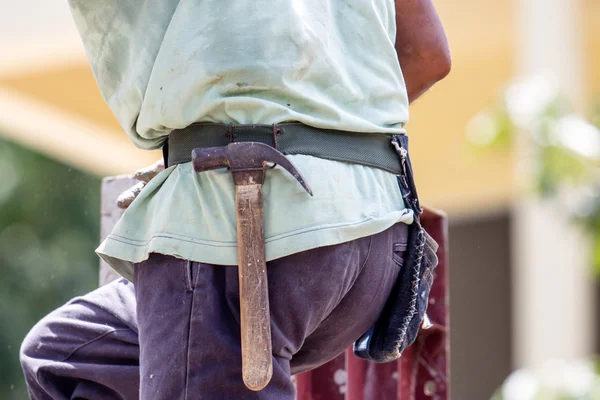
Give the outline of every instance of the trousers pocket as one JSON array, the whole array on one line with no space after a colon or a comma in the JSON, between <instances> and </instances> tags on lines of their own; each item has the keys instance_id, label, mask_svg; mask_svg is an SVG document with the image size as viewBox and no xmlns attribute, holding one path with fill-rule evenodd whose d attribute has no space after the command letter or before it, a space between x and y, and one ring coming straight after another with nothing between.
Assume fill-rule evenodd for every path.
<instances>
[{"instance_id":1,"label":"trousers pocket","mask_svg":"<svg viewBox=\"0 0 600 400\"><path fill-rule=\"evenodd\" d=\"M408 246L407 243L395 243L392 247L392 258L395 263L399 266L402 267L404 263L404 258L406 250Z\"/></svg>"},{"instance_id":2,"label":"trousers pocket","mask_svg":"<svg viewBox=\"0 0 600 400\"><path fill-rule=\"evenodd\" d=\"M384 309L373 327L357 340L354 345L354 352L357 357L378 362L389 362L397 359L405 349L415 341L426 312L430 292L433 279L433 271L437 265L437 258L434 254L437 250L437 244L416 221L409 227L408 244L402 258L403 265Z\"/></svg>"},{"instance_id":3,"label":"trousers pocket","mask_svg":"<svg viewBox=\"0 0 600 400\"><path fill-rule=\"evenodd\" d=\"M183 264L185 284L187 292L192 292L194 289L195 285L194 266L194 262L190 260L181 260Z\"/></svg>"}]
</instances>

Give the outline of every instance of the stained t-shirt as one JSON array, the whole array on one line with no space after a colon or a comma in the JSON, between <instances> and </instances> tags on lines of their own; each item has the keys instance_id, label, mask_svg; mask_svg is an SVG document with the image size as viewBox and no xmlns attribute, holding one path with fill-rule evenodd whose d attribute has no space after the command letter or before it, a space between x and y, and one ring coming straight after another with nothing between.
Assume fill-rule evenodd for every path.
<instances>
[{"instance_id":1,"label":"stained t-shirt","mask_svg":"<svg viewBox=\"0 0 600 400\"><path fill-rule=\"evenodd\" d=\"M94 1L70 0L72 12L101 92L119 122L136 146L147 149L160 148L171 131L198 122L269 124L296 121L315 127L361 132L403 133L408 117L408 96L394 47L395 29L395 6L393 0L281 0L274 1L164 0ZM277 188L265 192L267 248L267 258L272 259L322 245L338 243L379 232L399 221L410 222L413 215L405 209L393 175L380 170L306 156L290 156L315 190L315 197L303 196L289 179L274 171L267 172L266 185ZM167 169L152 182L130 208L98 252L125 276L130 276L131 263L142 261L153 251L202 262L235 264L235 230L231 224L235 214L232 201L234 183L222 170L196 174L187 163ZM351 191L351 202L344 198ZM324 205L328 215L321 214Z\"/></svg>"}]
</instances>

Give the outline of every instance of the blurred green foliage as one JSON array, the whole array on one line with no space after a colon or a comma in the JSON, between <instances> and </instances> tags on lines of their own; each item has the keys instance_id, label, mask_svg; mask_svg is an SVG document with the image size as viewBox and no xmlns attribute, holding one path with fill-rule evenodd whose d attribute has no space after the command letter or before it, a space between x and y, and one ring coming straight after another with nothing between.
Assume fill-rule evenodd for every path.
<instances>
[{"instance_id":1,"label":"blurred green foliage","mask_svg":"<svg viewBox=\"0 0 600 400\"><path fill-rule=\"evenodd\" d=\"M94 252L99 240L100 178L81 172L17 145L0 139L0 342L0 400L22 400L28 398L19 362L19 349L23 338L35 323L52 310L63 304L73 297L93 290L98 284L98 259Z\"/></svg>"}]
</instances>

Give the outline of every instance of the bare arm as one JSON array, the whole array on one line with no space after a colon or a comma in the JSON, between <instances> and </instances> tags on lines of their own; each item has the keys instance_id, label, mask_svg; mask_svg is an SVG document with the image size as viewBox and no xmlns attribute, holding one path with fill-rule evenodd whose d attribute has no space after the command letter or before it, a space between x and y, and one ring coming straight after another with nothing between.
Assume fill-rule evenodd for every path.
<instances>
[{"instance_id":1,"label":"bare arm","mask_svg":"<svg viewBox=\"0 0 600 400\"><path fill-rule=\"evenodd\" d=\"M450 51L444 30L438 15L431 0L395 0L396 8L396 18L397 30L395 47L404 76L408 91L409 101L413 102L437 82L447 76L450 71L451 65Z\"/></svg>"}]
</instances>

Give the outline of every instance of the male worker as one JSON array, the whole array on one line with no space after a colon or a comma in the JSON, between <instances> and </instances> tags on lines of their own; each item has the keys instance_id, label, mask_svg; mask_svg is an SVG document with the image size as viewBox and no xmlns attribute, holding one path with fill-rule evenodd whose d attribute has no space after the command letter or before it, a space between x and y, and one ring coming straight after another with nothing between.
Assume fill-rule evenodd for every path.
<instances>
[{"instance_id":1,"label":"male worker","mask_svg":"<svg viewBox=\"0 0 600 400\"><path fill-rule=\"evenodd\" d=\"M431 0L278 0L270 1L162 0L98 1L70 0L72 11L100 89L111 109L136 146L148 149L163 148L167 168L149 182L97 252L125 278L69 302L40 321L25 339L20 356L32 399L293 399L295 391L291 375L317 367L341 353L376 323L403 267L410 226L420 211L412 177L406 175L406 150L397 138L405 134L409 104L449 72L450 60L446 39ZM234 191L235 168L203 171L191 158L191 150L226 146L250 141L266 144L268 151L281 150L312 189L313 197L280 165L264 172L264 237L253 237L255 249L266 242L272 379L261 391L248 390L242 379L242 364L240 302L237 249L236 206Z\"/></svg>"}]
</instances>

